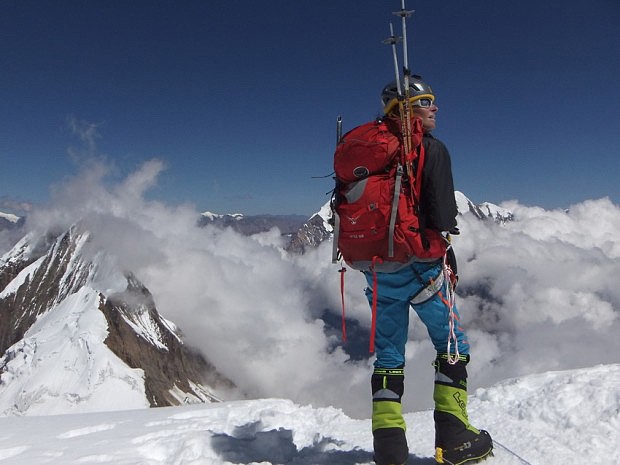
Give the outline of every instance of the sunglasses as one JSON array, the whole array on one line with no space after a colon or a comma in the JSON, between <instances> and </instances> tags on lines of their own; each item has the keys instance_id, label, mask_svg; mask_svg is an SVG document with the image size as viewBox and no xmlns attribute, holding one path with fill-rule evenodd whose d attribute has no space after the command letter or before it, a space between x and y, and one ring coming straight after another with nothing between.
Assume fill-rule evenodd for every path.
<instances>
[{"instance_id":1,"label":"sunglasses","mask_svg":"<svg viewBox=\"0 0 620 465\"><path fill-rule=\"evenodd\" d=\"M422 98L411 103L414 106L425 108L429 108L434 104L434 100L430 98Z\"/></svg>"}]
</instances>

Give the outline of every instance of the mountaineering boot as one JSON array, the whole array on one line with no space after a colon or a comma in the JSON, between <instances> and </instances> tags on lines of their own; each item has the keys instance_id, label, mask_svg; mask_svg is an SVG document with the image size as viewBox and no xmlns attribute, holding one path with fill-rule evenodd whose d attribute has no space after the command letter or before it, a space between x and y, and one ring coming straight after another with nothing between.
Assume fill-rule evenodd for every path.
<instances>
[{"instance_id":1,"label":"mountaineering boot","mask_svg":"<svg viewBox=\"0 0 620 465\"><path fill-rule=\"evenodd\" d=\"M372 419L373 442L374 448L374 460L377 465L401 465L406 462L408 455L408 448L405 435L406 425L402 415L401 399L404 391L404 368L391 369L385 368L375 368L371 380L373 398Z\"/></svg>"},{"instance_id":2,"label":"mountaineering boot","mask_svg":"<svg viewBox=\"0 0 620 465\"><path fill-rule=\"evenodd\" d=\"M469 355L460 356L455 364L449 364L447 354L439 354L434 363L435 369L434 399L435 403L434 417L436 434L435 439L436 453L435 457L436 463L452 465L472 464L485 458L492 453L493 444L490 436L486 431L477 429L469 423L467 411L467 375L466 366L469 361Z\"/></svg>"}]
</instances>

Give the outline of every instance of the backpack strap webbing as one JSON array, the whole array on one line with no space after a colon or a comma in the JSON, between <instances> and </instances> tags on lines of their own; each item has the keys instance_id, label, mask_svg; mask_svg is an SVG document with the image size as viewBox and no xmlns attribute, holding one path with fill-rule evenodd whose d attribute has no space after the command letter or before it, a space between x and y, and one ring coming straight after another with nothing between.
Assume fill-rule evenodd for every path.
<instances>
[{"instance_id":1,"label":"backpack strap webbing","mask_svg":"<svg viewBox=\"0 0 620 465\"><path fill-rule=\"evenodd\" d=\"M399 199L402 181L403 173L403 169L402 164L399 163L397 167L392 203L388 234L388 257L394 257L394 233L398 210Z\"/></svg>"}]
</instances>

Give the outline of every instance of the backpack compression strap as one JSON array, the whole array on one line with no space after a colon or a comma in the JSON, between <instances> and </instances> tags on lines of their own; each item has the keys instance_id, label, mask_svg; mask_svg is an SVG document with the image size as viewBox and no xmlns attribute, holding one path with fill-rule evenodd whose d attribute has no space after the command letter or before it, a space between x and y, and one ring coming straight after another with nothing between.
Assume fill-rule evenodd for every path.
<instances>
[{"instance_id":1,"label":"backpack compression strap","mask_svg":"<svg viewBox=\"0 0 620 465\"><path fill-rule=\"evenodd\" d=\"M397 217L399 200L402 181L403 173L404 171L402 166L399 162L397 169L391 209L390 220L388 234L388 257L390 258L394 257L394 235L395 225Z\"/></svg>"}]
</instances>

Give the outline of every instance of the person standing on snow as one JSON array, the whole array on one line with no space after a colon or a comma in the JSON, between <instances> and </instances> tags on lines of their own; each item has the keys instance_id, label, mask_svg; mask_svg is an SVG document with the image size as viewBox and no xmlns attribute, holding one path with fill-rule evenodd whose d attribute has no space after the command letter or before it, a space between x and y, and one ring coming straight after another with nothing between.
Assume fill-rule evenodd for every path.
<instances>
[{"instance_id":1,"label":"person standing on snow","mask_svg":"<svg viewBox=\"0 0 620 465\"><path fill-rule=\"evenodd\" d=\"M402 415L401 400L404 390L405 345L407 341L410 305L414 309L426 327L437 354L435 361L434 408L436 462L455 465L469 464L489 456L493 447L491 437L486 431L477 429L469 423L467 412L467 365L470 359L469 346L465 332L458 324L458 311L452 307L455 339L451 352L447 353L450 334L450 308L445 302L449 283L444 278L443 259L420 260L415 258L393 272L364 272L369 285L366 292L372 306L373 288L376 293L376 358L371 379L373 401L372 422L375 461L377 465L404 464L408 456L408 447L405 435L406 425ZM457 212L449 153L444 144L430 135L436 126L437 107L432 89L418 76L412 76L409 82L409 95L412 106L412 116L421 120L424 131L423 144L425 152L420 203L420 218L423 226L436 232L458 234L456 218ZM381 95L386 120L397 121L390 127L401 128L397 84L393 82L384 87ZM455 273L456 264L452 250L448 248L448 258Z\"/></svg>"}]
</instances>

